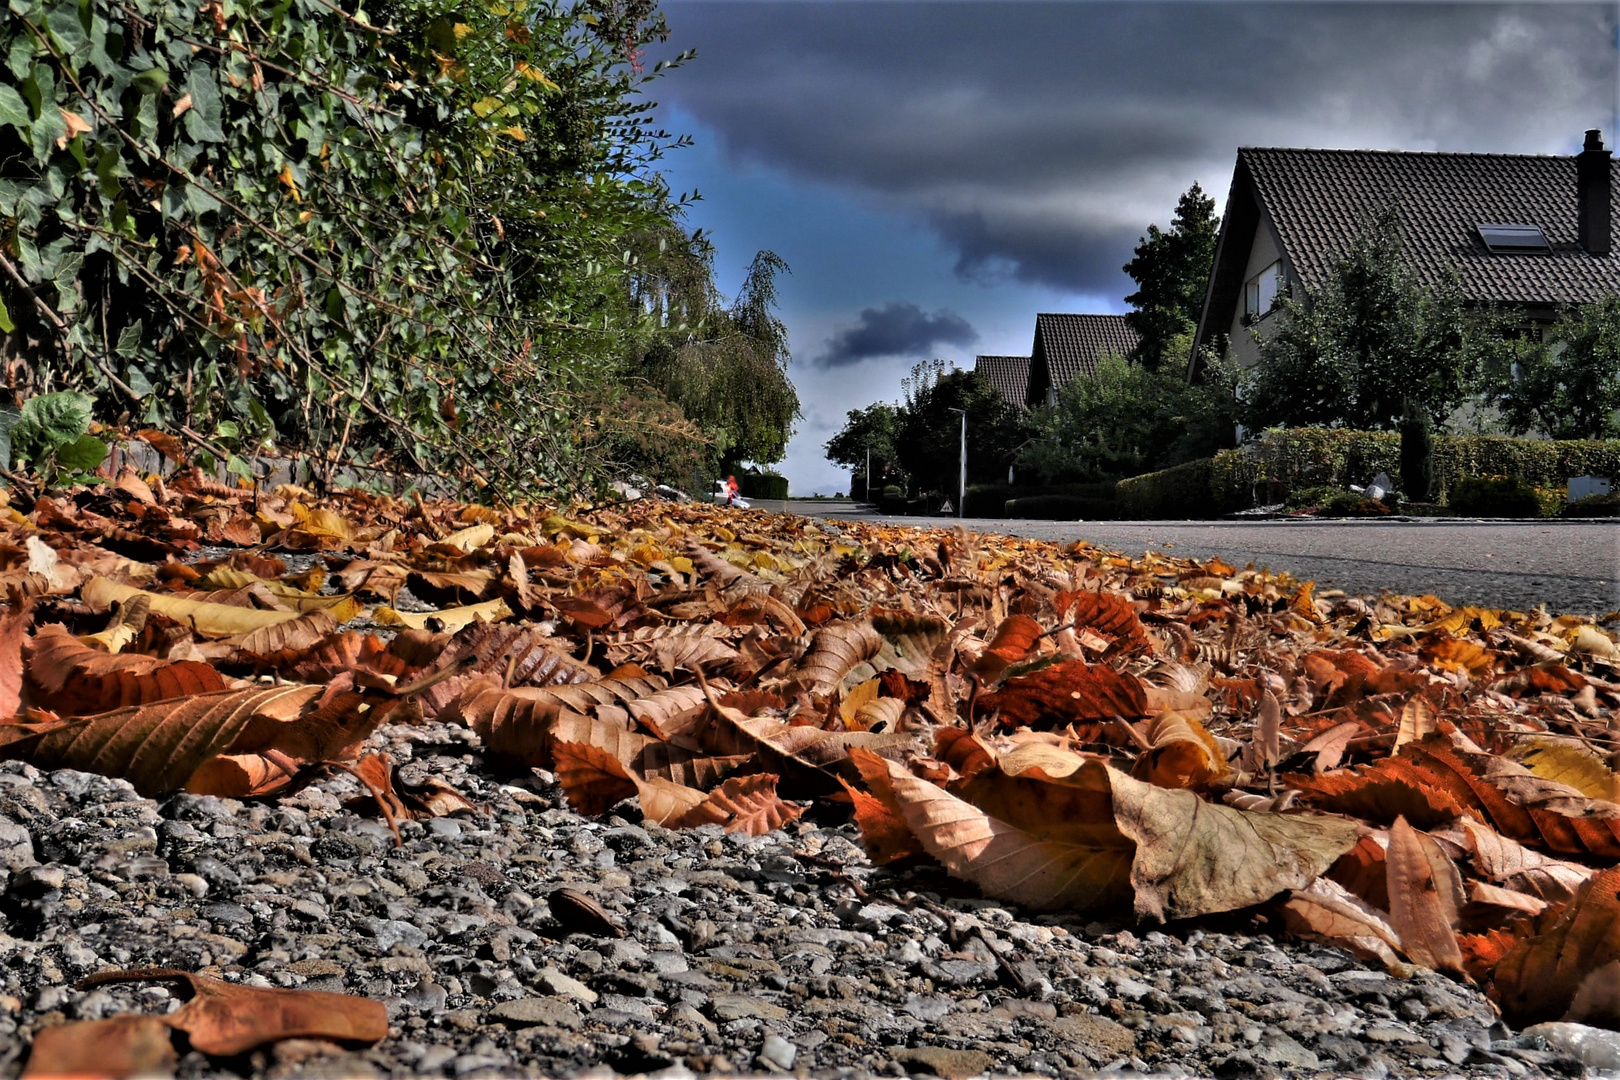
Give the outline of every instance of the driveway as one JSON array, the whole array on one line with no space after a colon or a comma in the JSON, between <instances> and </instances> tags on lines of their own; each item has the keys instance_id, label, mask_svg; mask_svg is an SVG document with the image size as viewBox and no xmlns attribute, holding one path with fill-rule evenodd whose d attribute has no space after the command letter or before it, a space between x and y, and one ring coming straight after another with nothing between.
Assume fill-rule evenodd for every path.
<instances>
[{"instance_id":1,"label":"driveway","mask_svg":"<svg viewBox=\"0 0 1620 1080\"><path fill-rule=\"evenodd\" d=\"M969 519L962 523L972 531L1068 542L1080 539L1136 557L1148 549L1200 560L1215 556L1240 568L1250 563L1316 581L1319 590L1340 589L1353 595L1372 595L1384 590L1408 594L1431 593L1451 603L1527 610L1543 604L1552 613L1596 614L1620 609L1620 523L1613 521L1473 521L1446 519L1406 521L1301 520L1240 522L1058 522L1019 520ZM949 519L901 517L867 513L851 502L789 501L763 507L836 520L868 520L930 528L951 523Z\"/></svg>"}]
</instances>

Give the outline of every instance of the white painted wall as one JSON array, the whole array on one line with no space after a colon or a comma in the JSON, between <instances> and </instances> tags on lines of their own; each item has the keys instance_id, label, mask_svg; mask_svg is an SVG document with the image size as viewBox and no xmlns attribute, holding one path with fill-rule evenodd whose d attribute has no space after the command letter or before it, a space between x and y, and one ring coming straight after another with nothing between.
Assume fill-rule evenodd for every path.
<instances>
[{"instance_id":1,"label":"white painted wall","mask_svg":"<svg viewBox=\"0 0 1620 1080\"><path fill-rule=\"evenodd\" d=\"M1279 316L1274 313L1249 326L1242 324L1245 308L1245 288L1240 284L1234 309L1230 318L1228 358L1243 367L1252 367L1259 362L1259 351L1251 331L1257 331L1264 334ZM1245 283L1282 256L1281 246L1269 224L1262 216L1257 222L1254 234L1250 241L1249 257L1242 279Z\"/></svg>"}]
</instances>

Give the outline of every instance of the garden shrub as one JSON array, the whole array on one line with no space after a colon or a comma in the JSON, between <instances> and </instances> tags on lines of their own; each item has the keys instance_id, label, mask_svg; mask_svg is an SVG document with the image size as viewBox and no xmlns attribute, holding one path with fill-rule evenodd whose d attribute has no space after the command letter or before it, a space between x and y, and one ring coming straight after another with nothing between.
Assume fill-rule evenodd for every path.
<instances>
[{"instance_id":1,"label":"garden shrub","mask_svg":"<svg viewBox=\"0 0 1620 1080\"><path fill-rule=\"evenodd\" d=\"M1335 492L1317 511L1320 516L1335 517L1373 517L1386 516L1391 512L1389 507L1381 502L1350 491Z\"/></svg>"},{"instance_id":2,"label":"garden shrub","mask_svg":"<svg viewBox=\"0 0 1620 1080\"><path fill-rule=\"evenodd\" d=\"M789 483L786 477L772 471L745 470L737 475L741 493L745 498L783 500L788 499Z\"/></svg>"},{"instance_id":3,"label":"garden shrub","mask_svg":"<svg viewBox=\"0 0 1620 1080\"><path fill-rule=\"evenodd\" d=\"M1013 494L1013 489L1005 485L979 485L968 487L966 494L966 517L996 518L1001 516L1006 503Z\"/></svg>"},{"instance_id":4,"label":"garden shrub","mask_svg":"<svg viewBox=\"0 0 1620 1080\"><path fill-rule=\"evenodd\" d=\"M1236 508L1217 498L1212 483L1212 459L1200 459L1155 472L1120 480L1116 486L1118 516L1127 519L1192 518L1217 516ZM1248 505L1246 501L1237 505Z\"/></svg>"},{"instance_id":5,"label":"garden shrub","mask_svg":"<svg viewBox=\"0 0 1620 1080\"><path fill-rule=\"evenodd\" d=\"M1535 487L1517 478L1505 476L1463 477L1453 487L1447 503L1455 513L1470 516L1524 518L1542 516L1542 504Z\"/></svg>"},{"instance_id":6,"label":"garden shrub","mask_svg":"<svg viewBox=\"0 0 1620 1080\"><path fill-rule=\"evenodd\" d=\"M1590 495L1567 504L1560 512L1564 517L1613 517L1620 516L1620 489L1604 494Z\"/></svg>"},{"instance_id":7,"label":"garden shrub","mask_svg":"<svg viewBox=\"0 0 1620 1080\"><path fill-rule=\"evenodd\" d=\"M1113 516L1115 505L1112 501L1066 495L1046 495L1042 494L1014 499L1006 502L1004 513L1006 517L1027 519L1068 521L1073 520L1105 520Z\"/></svg>"}]
</instances>

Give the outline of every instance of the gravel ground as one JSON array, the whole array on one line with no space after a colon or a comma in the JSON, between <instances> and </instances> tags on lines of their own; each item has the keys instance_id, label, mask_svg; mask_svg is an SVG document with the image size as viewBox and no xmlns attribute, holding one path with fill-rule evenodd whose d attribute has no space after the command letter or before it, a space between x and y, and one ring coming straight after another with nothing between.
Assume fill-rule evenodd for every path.
<instances>
[{"instance_id":1,"label":"gravel ground","mask_svg":"<svg viewBox=\"0 0 1620 1080\"><path fill-rule=\"evenodd\" d=\"M1428 1076L1513 1077L1579 1074L1579 1067L1502 1027L1478 991L1426 972L1399 979L1327 947L1278 942L1245 922L1151 931L1011 912L968 894L937 872L895 873L868 865L851 825L807 820L757 840L708 828L673 832L612 817L588 821L567 810L549 774L492 778L466 729L434 724L383 728L370 743L404 761L407 782L429 775L451 783L483 808L481 814L405 824L400 847L384 823L345 807L361 791L342 774L275 804L179 795L159 802L137 797L122 780L0 764L0 1076L17 1075L33 1031L46 1024L131 1010L163 1012L179 1004L157 983L73 990L73 982L104 967L173 966L259 985L349 991L385 1001L393 1031L375 1047L353 1051L302 1040L226 1061L185 1054L180 1077L599 1076L627 1073L835 1076L971 1075ZM554 919L546 897L562 885L593 895L625 934L571 933Z\"/></svg>"},{"instance_id":2,"label":"gravel ground","mask_svg":"<svg viewBox=\"0 0 1620 1080\"><path fill-rule=\"evenodd\" d=\"M1339 588L1353 595L1376 595L1382 590L1408 594L1432 593L1451 603L1529 610L1544 604L1552 612L1594 615L1620 609L1620 522L1459 522L1416 519L1409 521L1079 522L973 519L964 524L975 531L1067 542L1082 539L1135 556L1149 549L1192 558L1218 557L1241 568L1249 562L1317 581L1319 589ZM941 519L858 515L851 503L789 502L792 512L835 519L857 517L903 525L939 526Z\"/></svg>"}]
</instances>

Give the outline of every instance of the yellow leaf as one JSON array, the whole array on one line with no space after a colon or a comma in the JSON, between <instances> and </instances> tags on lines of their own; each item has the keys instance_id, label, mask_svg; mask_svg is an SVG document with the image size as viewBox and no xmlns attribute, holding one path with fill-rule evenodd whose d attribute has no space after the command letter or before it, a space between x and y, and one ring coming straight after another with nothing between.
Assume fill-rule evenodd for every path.
<instances>
[{"instance_id":1,"label":"yellow leaf","mask_svg":"<svg viewBox=\"0 0 1620 1080\"><path fill-rule=\"evenodd\" d=\"M463 23L456 23L453 27L454 36L459 40L471 35L474 31L470 25Z\"/></svg>"},{"instance_id":2,"label":"yellow leaf","mask_svg":"<svg viewBox=\"0 0 1620 1080\"><path fill-rule=\"evenodd\" d=\"M441 543L457 547L466 552L471 552L487 544L496 534L492 525L486 523L472 526L458 531L446 537Z\"/></svg>"},{"instance_id":3,"label":"yellow leaf","mask_svg":"<svg viewBox=\"0 0 1620 1080\"><path fill-rule=\"evenodd\" d=\"M284 163L279 175L279 179L288 189L295 202L301 202L301 195L295 180L289 163Z\"/></svg>"},{"instance_id":4,"label":"yellow leaf","mask_svg":"<svg viewBox=\"0 0 1620 1080\"><path fill-rule=\"evenodd\" d=\"M476 101L472 106L472 111L480 118L487 117L503 107L503 103L498 99L491 96L486 96Z\"/></svg>"},{"instance_id":5,"label":"yellow leaf","mask_svg":"<svg viewBox=\"0 0 1620 1080\"><path fill-rule=\"evenodd\" d=\"M526 79L540 83L548 89L555 90L561 90L560 86L553 81L541 70L523 61L517 61L516 70L519 75Z\"/></svg>"},{"instance_id":6,"label":"yellow leaf","mask_svg":"<svg viewBox=\"0 0 1620 1080\"><path fill-rule=\"evenodd\" d=\"M857 685L850 690L841 703L840 712L846 728L852 730L859 730L855 717L861 707L877 699L880 688L880 680L873 678Z\"/></svg>"},{"instance_id":7,"label":"yellow leaf","mask_svg":"<svg viewBox=\"0 0 1620 1080\"><path fill-rule=\"evenodd\" d=\"M415 629L429 629L429 620L436 620L443 625L445 631L453 633L475 622L494 623L510 617L514 614L502 598L472 605L427 612L400 612L390 607L380 606L374 610L372 618L378 623L384 625L403 625Z\"/></svg>"},{"instance_id":8,"label":"yellow leaf","mask_svg":"<svg viewBox=\"0 0 1620 1080\"><path fill-rule=\"evenodd\" d=\"M526 137L522 128L518 126L510 126L497 129L497 133L510 137L517 141L525 141Z\"/></svg>"},{"instance_id":9,"label":"yellow leaf","mask_svg":"<svg viewBox=\"0 0 1620 1080\"><path fill-rule=\"evenodd\" d=\"M152 611L194 628L198 635L211 638L231 637L299 618L301 614L296 610L273 611L244 608L170 595L149 593L116 583L102 577L94 577L82 587L81 598L95 611L106 611L115 603L126 604L137 598L146 597Z\"/></svg>"},{"instance_id":10,"label":"yellow leaf","mask_svg":"<svg viewBox=\"0 0 1620 1080\"><path fill-rule=\"evenodd\" d=\"M1589 798L1620 802L1620 778L1596 755L1580 746L1561 740L1534 738L1514 749L1511 755L1538 777L1574 787Z\"/></svg>"}]
</instances>

